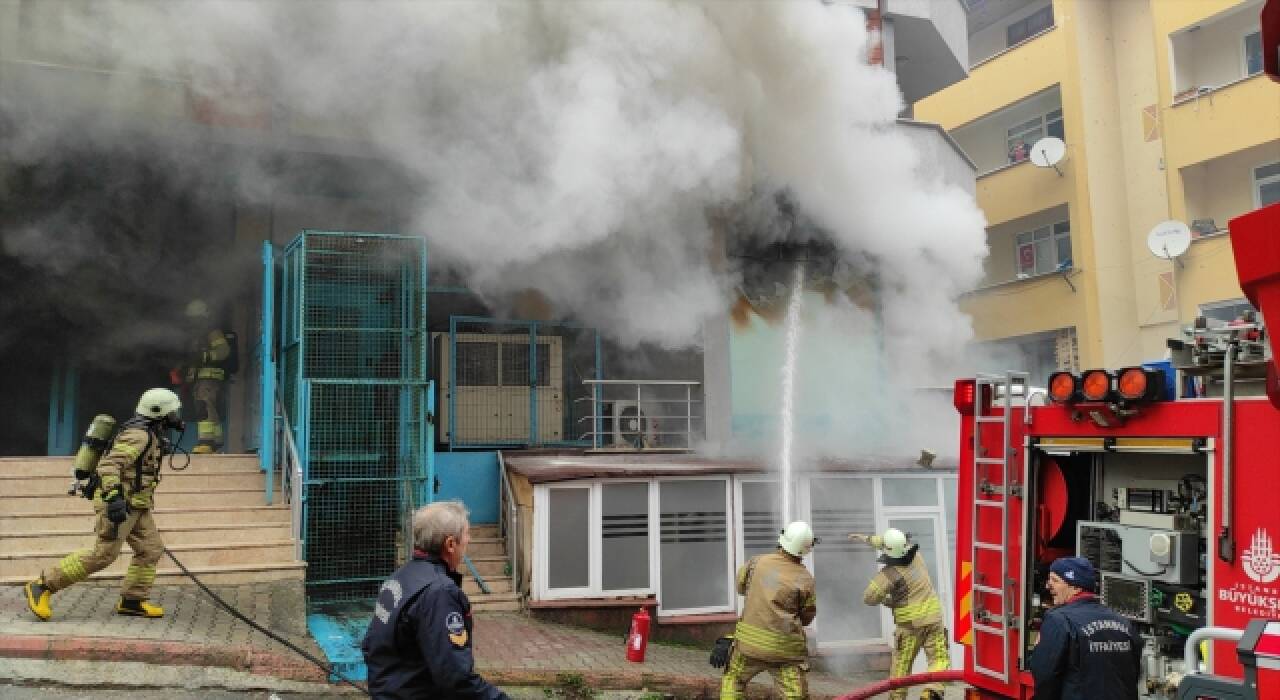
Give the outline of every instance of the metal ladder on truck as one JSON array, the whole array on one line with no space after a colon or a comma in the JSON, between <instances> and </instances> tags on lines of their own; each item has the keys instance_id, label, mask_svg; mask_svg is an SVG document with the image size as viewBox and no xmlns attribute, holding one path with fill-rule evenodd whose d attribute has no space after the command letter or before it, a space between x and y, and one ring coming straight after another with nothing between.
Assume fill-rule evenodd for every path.
<instances>
[{"instance_id":1,"label":"metal ladder on truck","mask_svg":"<svg viewBox=\"0 0 1280 700\"><path fill-rule=\"evenodd\" d=\"M1010 458L1015 452L1011 443L1015 387L1019 388L1025 413L1029 397L1029 374L1025 372L1008 372L1003 375L977 375L975 385L972 480L970 535L971 548L970 559L974 568L973 591L998 600L1000 605L999 613L979 607L976 594L973 615L973 670L1007 684L1012 676L1007 634L1018 626L1010 599L1014 592L1010 590L1008 538L1011 523L1011 499L1021 497L1022 484L1011 482ZM995 585L980 576L978 565L978 553L983 550L999 552L1000 576ZM992 511L1000 513L1001 526L997 540L978 540L980 514ZM985 442L998 444L1000 451L997 457L984 452L983 425L999 426L999 439ZM983 652L996 644L1001 650L997 656L1001 661L999 666L983 666ZM989 413L984 396L992 396L992 404L999 403L1003 411L1001 415Z\"/></svg>"}]
</instances>

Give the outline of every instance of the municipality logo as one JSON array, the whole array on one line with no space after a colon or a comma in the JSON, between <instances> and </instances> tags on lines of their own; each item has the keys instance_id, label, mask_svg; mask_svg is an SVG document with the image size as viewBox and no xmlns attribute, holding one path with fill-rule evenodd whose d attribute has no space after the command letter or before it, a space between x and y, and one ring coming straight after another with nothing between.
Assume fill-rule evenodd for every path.
<instances>
[{"instance_id":1,"label":"municipality logo","mask_svg":"<svg viewBox=\"0 0 1280 700\"><path fill-rule=\"evenodd\" d=\"M1258 583L1271 583L1280 577L1280 554L1275 553L1270 535L1264 529L1259 528L1252 537L1250 547L1243 552L1242 557L1244 571L1249 578Z\"/></svg>"}]
</instances>

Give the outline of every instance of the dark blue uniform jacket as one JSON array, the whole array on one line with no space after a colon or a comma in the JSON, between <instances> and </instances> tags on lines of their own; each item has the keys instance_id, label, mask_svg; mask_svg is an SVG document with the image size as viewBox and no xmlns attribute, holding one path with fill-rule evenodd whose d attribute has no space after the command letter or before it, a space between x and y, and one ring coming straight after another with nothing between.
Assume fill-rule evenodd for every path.
<instances>
[{"instance_id":1,"label":"dark blue uniform jacket","mask_svg":"<svg viewBox=\"0 0 1280 700\"><path fill-rule=\"evenodd\" d=\"M1139 674L1143 641L1129 621L1115 614L1092 595L1082 596L1049 611L1044 617L1039 640L1032 653L1029 665L1035 681L1035 700L1137 700Z\"/></svg>"},{"instance_id":2,"label":"dark blue uniform jacket","mask_svg":"<svg viewBox=\"0 0 1280 700\"><path fill-rule=\"evenodd\" d=\"M506 695L485 681L475 672L472 651L472 621L469 602L461 587L461 577L439 559L418 554L392 575L380 589L374 615L361 647L368 669L368 685L373 697L378 699L457 698L477 698L485 700L506 700Z\"/></svg>"}]
</instances>

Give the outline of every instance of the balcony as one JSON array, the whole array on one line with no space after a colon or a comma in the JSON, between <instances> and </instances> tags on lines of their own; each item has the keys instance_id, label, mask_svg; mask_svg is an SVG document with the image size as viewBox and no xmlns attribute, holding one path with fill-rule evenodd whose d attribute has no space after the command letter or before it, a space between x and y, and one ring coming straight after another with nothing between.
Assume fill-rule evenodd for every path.
<instances>
[{"instance_id":1,"label":"balcony","mask_svg":"<svg viewBox=\"0 0 1280 700\"><path fill-rule=\"evenodd\" d=\"M1261 74L1262 55L1257 3L1245 3L1170 34L1171 62L1171 106L1166 109L1164 124L1169 166L1179 169L1275 141L1280 138L1280 110L1276 109L1275 87Z\"/></svg>"},{"instance_id":2,"label":"balcony","mask_svg":"<svg viewBox=\"0 0 1280 700\"><path fill-rule=\"evenodd\" d=\"M995 109L1016 103L1028 97L1045 91L1062 82L1066 73L1066 50L1064 34L1050 26L1009 47L1005 47L972 65L967 79L915 104L915 118L937 122L950 130L974 122ZM982 43L971 44L971 56L983 54ZM981 32L971 36L971 42L981 38ZM984 31L996 31L989 26Z\"/></svg>"},{"instance_id":3,"label":"balcony","mask_svg":"<svg viewBox=\"0 0 1280 700\"><path fill-rule=\"evenodd\" d=\"M965 7L960 0L885 0L886 21L884 35L885 65L894 70L905 99L908 104L934 93L965 78L968 53ZM822 0L829 4L851 5L868 12L877 8L877 0Z\"/></svg>"},{"instance_id":4,"label":"balcony","mask_svg":"<svg viewBox=\"0 0 1280 700\"><path fill-rule=\"evenodd\" d=\"M1013 49L1054 27L1054 5L1047 0L965 0L968 13L969 66L973 68L1000 54Z\"/></svg>"},{"instance_id":5,"label":"balcony","mask_svg":"<svg viewBox=\"0 0 1280 700\"><path fill-rule=\"evenodd\" d=\"M1280 202L1280 143L1272 143L1248 149L1182 168L1181 173L1184 191L1185 213L1174 212L1186 220L1191 227L1194 239L1205 238L1224 233L1230 219L1262 206Z\"/></svg>"}]
</instances>

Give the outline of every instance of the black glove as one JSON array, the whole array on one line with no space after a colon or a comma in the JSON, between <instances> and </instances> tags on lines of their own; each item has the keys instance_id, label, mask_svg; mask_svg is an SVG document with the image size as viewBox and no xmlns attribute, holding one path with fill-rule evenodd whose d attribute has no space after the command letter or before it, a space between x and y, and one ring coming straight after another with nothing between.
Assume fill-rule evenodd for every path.
<instances>
[{"instance_id":1,"label":"black glove","mask_svg":"<svg viewBox=\"0 0 1280 700\"><path fill-rule=\"evenodd\" d=\"M724 668L728 663L733 641L733 637L722 637L716 640L715 645L711 653L709 661L710 665L716 668Z\"/></svg>"},{"instance_id":2,"label":"black glove","mask_svg":"<svg viewBox=\"0 0 1280 700\"><path fill-rule=\"evenodd\" d=\"M89 478L91 472L84 470L78 469L74 469L74 476L75 480L79 481L83 481Z\"/></svg>"},{"instance_id":3,"label":"black glove","mask_svg":"<svg viewBox=\"0 0 1280 700\"><path fill-rule=\"evenodd\" d=\"M119 487L106 496L106 513L108 520L114 524L118 525L122 523L127 519L129 512L128 502L124 499Z\"/></svg>"}]
</instances>

